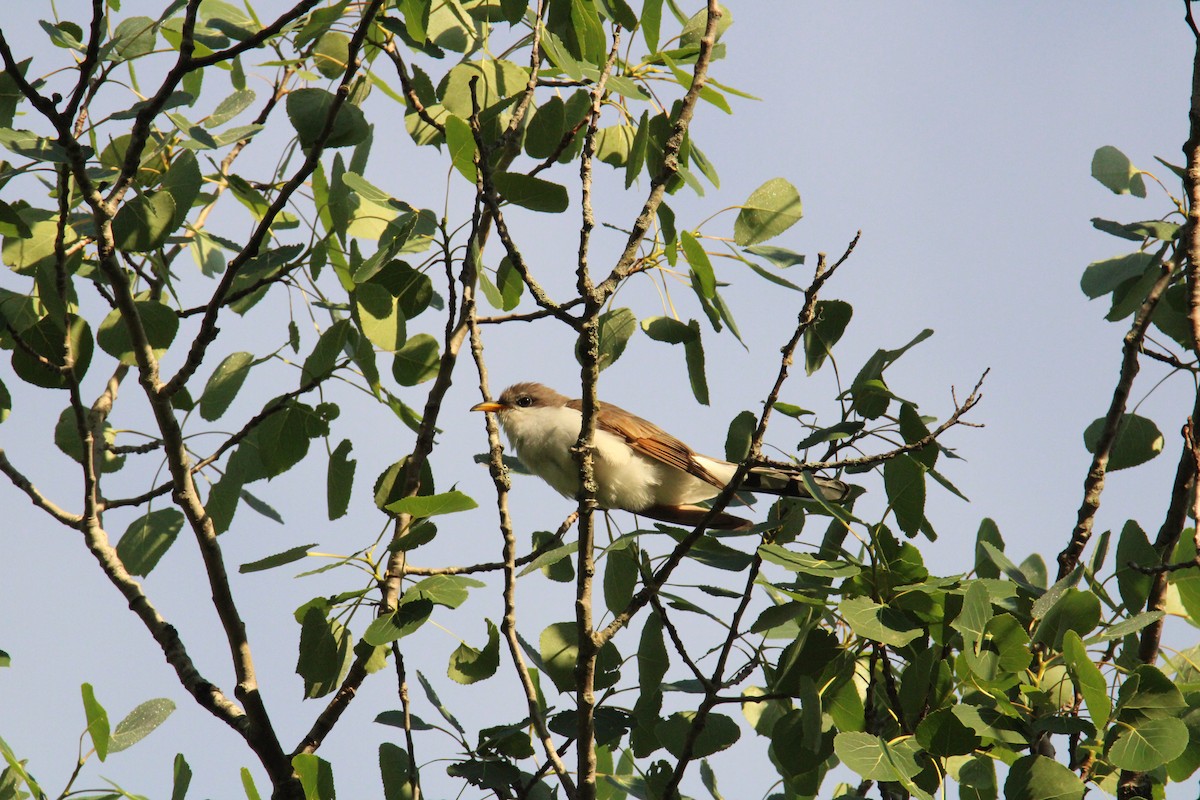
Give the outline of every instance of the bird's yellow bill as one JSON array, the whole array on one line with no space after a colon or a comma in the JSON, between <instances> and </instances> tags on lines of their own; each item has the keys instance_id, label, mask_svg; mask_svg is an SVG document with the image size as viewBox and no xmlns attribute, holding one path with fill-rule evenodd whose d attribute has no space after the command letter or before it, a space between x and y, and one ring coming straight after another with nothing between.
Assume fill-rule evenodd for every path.
<instances>
[{"instance_id":1,"label":"bird's yellow bill","mask_svg":"<svg viewBox=\"0 0 1200 800\"><path fill-rule=\"evenodd\" d=\"M483 402L473 406L469 411L498 412L504 408L500 403L494 402Z\"/></svg>"}]
</instances>

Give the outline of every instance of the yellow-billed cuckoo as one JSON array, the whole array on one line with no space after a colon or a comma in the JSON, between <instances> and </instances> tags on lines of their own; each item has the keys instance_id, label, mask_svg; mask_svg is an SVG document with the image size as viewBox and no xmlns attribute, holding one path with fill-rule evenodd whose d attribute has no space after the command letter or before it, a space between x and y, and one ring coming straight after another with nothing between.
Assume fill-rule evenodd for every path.
<instances>
[{"instance_id":1,"label":"yellow-billed cuckoo","mask_svg":"<svg viewBox=\"0 0 1200 800\"><path fill-rule=\"evenodd\" d=\"M734 476L738 464L701 455L654 424L611 404L599 404L595 417L595 451L593 463L597 504L604 509L620 509L674 524L696 525L709 511L696 503L715 497ZM579 466L572 452L582 426L581 400L572 400L541 384L524 382L512 385L501 394L498 401L478 403L471 410L497 413L499 421L522 463L560 493L574 498L579 490ZM747 475L740 489L784 496L811 497L797 473L755 466ZM836 479L813 477L825 500L840 502L848 496L850 486ZM721 513L709 525L721 529L745 528L751 524L745 519Z\"/></svg>"}]
</instances>

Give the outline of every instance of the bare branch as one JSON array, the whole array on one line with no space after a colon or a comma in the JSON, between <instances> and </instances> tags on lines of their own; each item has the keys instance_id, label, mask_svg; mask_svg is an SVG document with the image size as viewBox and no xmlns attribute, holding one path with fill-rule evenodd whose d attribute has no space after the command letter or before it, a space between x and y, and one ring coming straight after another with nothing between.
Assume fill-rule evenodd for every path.
<instances>
[{"instance_id":1,"label":"bare branch","mask_svg":"<svg viewBox=\"0 0 1200 800\"><path fill-rule=\"evenodd\" d=\"M79 529L82 524L82 516L66 511L45 497L28 478L13 465L8 458L3 448L0 448L0 471L6 475L15 487L24 493L34 505L47 513L57 521L69 527Z\"/></svg>"}]
</instances>

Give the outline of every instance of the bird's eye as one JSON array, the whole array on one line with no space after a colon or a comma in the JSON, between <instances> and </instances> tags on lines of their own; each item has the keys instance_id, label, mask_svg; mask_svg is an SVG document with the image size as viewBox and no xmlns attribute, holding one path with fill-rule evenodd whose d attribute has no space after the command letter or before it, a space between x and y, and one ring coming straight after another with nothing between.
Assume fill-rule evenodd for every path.
<instances>
[{"instance_id":1,"label":"bird's eye","mask_svg":"<svg viewBox=\"0 0 1200 800\"><path fill-rule=\"evenodd\" d=\"M530 407L533 403L533 398L527 395L525 395L517 398L515 405L522 408L526 408Z\"/></svg>"}]
</instances>

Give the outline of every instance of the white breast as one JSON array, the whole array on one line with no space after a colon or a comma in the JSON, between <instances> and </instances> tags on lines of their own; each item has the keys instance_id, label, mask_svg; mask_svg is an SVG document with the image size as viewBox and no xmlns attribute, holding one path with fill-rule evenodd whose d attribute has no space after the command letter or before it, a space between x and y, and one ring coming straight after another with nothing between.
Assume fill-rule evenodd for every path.
<instances>
[{"instance_id":1,"label":"white breast","mask_svg":"<svg viewBox=\"0 0 1200 800\"><path fill-rule=\"evenodd\" d=\"M719 492L717 488L687 473L637 453L622 438L598 429L595 435L596 454L594 462L598 504L603 508L642 511L652 506L688 504L713 497ZM520 460L533 472L562 494L574 498L579 490L578 465L571 451L578 438L582 421L581 413L574 409L558 406L506 410L500 414L500 421ZM725 464L711 459L704 459L706 463Z\"/></svg>"}]
</instances>

